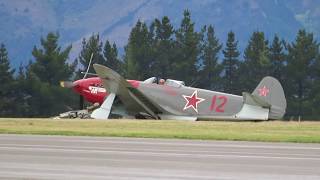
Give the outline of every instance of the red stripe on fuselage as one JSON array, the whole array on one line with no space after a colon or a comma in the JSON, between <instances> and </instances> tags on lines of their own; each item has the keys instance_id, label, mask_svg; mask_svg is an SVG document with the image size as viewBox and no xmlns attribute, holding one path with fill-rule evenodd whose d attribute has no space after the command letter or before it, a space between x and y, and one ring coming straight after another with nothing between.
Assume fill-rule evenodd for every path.
<instances>
[{"instance_id":1,"label":"red stripe on fuselage","mask_svg":"<svg viewBox=\"0 0 320 180\"><path fill-rule=\"evenodd\" d=\"M128 82L133 86L131 87L138 88L140 84L140 81L134 80L127 80L127 82Z\"/></svg>"}]
</instances>

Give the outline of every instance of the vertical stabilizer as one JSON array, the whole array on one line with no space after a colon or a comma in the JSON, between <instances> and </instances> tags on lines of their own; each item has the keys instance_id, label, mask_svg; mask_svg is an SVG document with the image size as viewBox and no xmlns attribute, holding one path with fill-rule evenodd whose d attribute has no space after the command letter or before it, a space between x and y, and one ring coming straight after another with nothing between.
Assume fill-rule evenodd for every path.
<instances>
[{"instance_id":1,"label":"vertical stabilizer","mask_svg":"<svg viewBox=\"0 0 320 180\"><path fill-rule=\"evenodd\" d=\"M286 109L287 103L286 105L286 100L284 92L282 87L279 81L272 77L268 76L262 79L262 80L253 92L252 95L271 105L269 115L269 119L280 119L284 116Z\"/></svg>"}]
</instances>

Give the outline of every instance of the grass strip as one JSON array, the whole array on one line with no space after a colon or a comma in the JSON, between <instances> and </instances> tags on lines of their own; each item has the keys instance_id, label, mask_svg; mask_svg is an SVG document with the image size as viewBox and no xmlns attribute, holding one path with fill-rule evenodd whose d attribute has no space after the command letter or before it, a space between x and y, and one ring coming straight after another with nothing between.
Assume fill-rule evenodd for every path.
<instances>
[{"instance_id":1,"label":"grass strip","mask_svg":"<svg viewBox=\"0 0 320 180\"><path fill-rule=\"evenodd\" d=\"M124 137L159 138L197 139L208 140L224 140L247 141L280 142L315 143L320 143L320 122L291 122L275 121L253 122L238 122L216 121L200 121L195 122L187 121L168 121L146 120L94 120L90 119L86 120L79 119L67 120L38 119L0 118L0 133L5 134L30 134L53 135L84 136L101 136Z\"/></svg>"}]
</instances>

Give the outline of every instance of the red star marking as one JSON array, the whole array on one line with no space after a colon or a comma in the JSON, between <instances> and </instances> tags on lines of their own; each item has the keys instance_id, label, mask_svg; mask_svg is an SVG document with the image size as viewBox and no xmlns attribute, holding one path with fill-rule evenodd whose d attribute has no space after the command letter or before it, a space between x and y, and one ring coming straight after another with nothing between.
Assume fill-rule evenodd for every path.
<instances>
[{"instance_id":1,"label":"red star marking","mask_svg":"<svg viewBox=\"0 0 320 180\"><path fill-rule=\"evenodd\" d=\"M205 100L205 99L197 97L197 90L195 90L191 96L182 95L186 101L186 104L183 110L185 110L191 107L198 113L197 107L199 103Z\"/></svg>"},{"instance_id":2,"label":"red star marking","mask_svg":"<svg viewBox=\"0 0 320 180\"><path fill-rule=\"evenodd\" d=\"M267 96L269 92L269 89L265 86L261 87L263 88L258 89L260 97L261 96Z\"/></svg>"}]
</instances>

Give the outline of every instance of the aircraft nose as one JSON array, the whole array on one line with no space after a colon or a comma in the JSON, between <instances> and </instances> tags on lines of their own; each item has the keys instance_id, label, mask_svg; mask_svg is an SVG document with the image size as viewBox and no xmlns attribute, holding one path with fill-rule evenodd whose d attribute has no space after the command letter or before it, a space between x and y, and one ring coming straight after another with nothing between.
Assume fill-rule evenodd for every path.
<instances>
[{"instance_id":1,"label":"aircraft nose","mask_svg":"<svg viewBox=\"0 0 320 180\"><path fill-rule=\"evenodd\" d=\"M84 85L84 81L81 79L76 81L75 81L72 83L72 87L75 88L79 88Z\"/></svg>"},{"instance_id":2,"label":"aircraft nose","mask_svg":"<svg viewBox=\"0 0 320 180\"><path fill-rule=\"evenodd\" d=\"M72 82L69 84L69 88L71 88L76 92L79 94L82 94L82 90L84 89L84 86L81 80L77 80L77 81Z\"/></svg>"}]
</instances>

